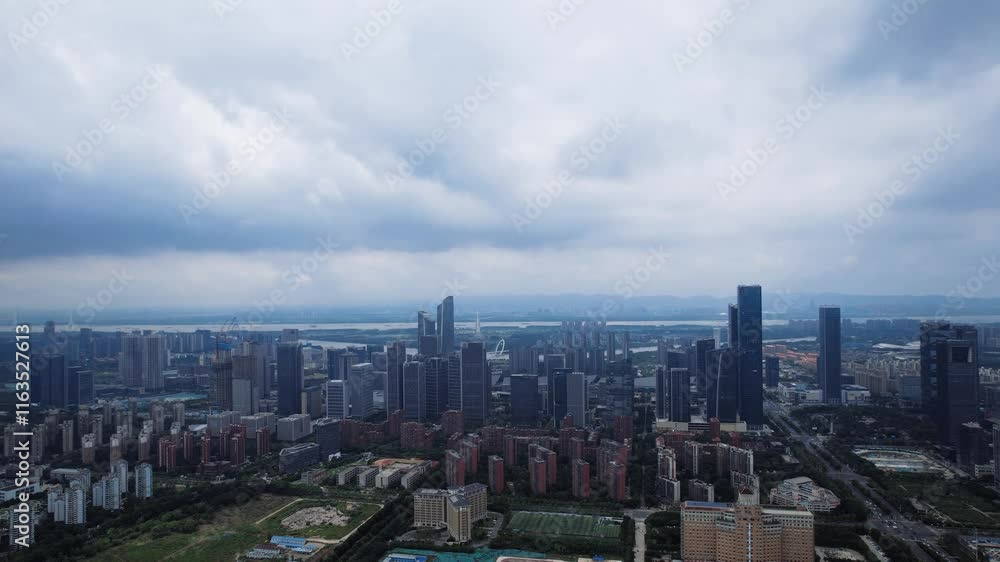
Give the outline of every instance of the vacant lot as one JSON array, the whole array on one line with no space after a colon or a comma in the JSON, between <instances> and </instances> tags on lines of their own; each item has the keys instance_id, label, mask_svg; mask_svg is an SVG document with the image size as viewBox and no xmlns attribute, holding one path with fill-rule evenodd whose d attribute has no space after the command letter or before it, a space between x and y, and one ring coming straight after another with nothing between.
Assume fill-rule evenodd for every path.
<instances>
[{"instance_id":1,"label":"vacant lot","mask_svg":"<svg viewBox=\"0 0 1000 562\"><path fill-rule=\"evenodd\" d=\"M545 535L555 535L569 537L592 537L598 539L618 539L621 534L622 519L601 516L549 513L524 512L515 512L512 517L507 529L521 533Z\"/></svg>"}]
</instances>

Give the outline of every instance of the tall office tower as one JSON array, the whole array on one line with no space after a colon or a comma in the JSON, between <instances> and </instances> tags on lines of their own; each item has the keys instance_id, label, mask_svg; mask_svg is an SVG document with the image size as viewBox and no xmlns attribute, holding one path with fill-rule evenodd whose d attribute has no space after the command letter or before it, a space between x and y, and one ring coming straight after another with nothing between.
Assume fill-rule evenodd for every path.
<instances>
[{"instance_id":1,"label":"tall office tower","mask_svg":"<svg viewBox=\"0 0 1000 562\"><path fill-rule=\"evenodd\" d=\"M533 374L537 371L538 355L533 355L533 351L531 347L516 347L509 350L509 369L512 374Z\"/></svg>"},{"instance_id":2,"label":"tall office tower","mask_svg":"<svg viewBox=\"0 0 1000 562\"><path fill-rule=\"evenodd\" d=\"M607 362L611 362L616 361L616 336L615 332L608 331L607 336Z\"/></svg>"},{"instance_id":3,"label":"tall office tower","mask_svg":"<svg viewBox=\"0 0 1000 562\"><path fill-rule=\"evenodd\" d=\"M770 388L774 388L778 387L780 380L780 358L776 356L765 356L765 372L766 386Z\"/></svg>"},{"instance_id":4,"label":"tall office tower","mask_svg":"<svg viewBox=\"0 0 1000 562\"><path fill-rule=\"evenodd\" d=\"M248 342L246 354L254 359L254 390L256 399L264 399L268 397L271 383L269 372L269 365L267 348L264 344L254 341Z\"/></svg>"},{"instance_id":5,"label":"tall office tower","mask_svg":"<svg viewBox=\"0 0 1000 562\"><path fill-rule=\"evenodd\" d=\"M713 330L713 336L714 348L720 348L723 342L722 337L722 328L716 327Z\"/></svg>"},{"instance_id":6,"label":"tall office tower","mask_svg":"<svg viewBox=\"0 0 1000 562\"><path fill-rule=\"evenodd\" d=\"M448 397L447 402L449 410L462 411L462 372L461 367L462 357L460 352L455 352L447 355L448 383Z\"/></svg>"},{"instance_id":7,"label":"tall office tower","mask_svg":"<svg viewBox=\"0 0 1000 562\"><path fill-rule=\"evenodd\" d=\"M77 365L67 368L68 386L68 392L67 405L88 406L94 402L94 389L93 372Z\"/></svg>"},{"instance_id":8,"label":"tall office tower","mask_svg":"<svg viewBox=\"0 0 1000 562\"><path fill-rule=\"evenodd\" d=\"M320 446L320 456L322 461L325 462L333 455L340 452L341 447L342 427L341 420L332 418L323 418L316 421L313 428L316 437L316 441Z\"/></svg>"},{"instance_id":9,"label":"tall office tower","mask_svg":"<svg viewBox=\"0 0 1000 562\"><path fill-rule=\"evenodd\" d=\"M549 413L555 423L555 427L558 429L562 427L562 423L567 413L567 388L568 380L574 369L564 368L551 369L548 381L548 389Z\"/></svg>"},{"instance_id":10,"label":"tall office tower","mask_svg":"<svg viewBox=\"0 0 1000 562\"><path fill-rule=\"evenodd\" d=\"M841 313L840 308L831 306L820 306L819 311L818 327L819 333L819 354L817 364L817 382L823 393L823 399L826 404L836 405L841 403L841 383L842 379L841 348Z\"/></svg>"},{"instance_id":11,"label":"tall office tower","mask_svg":"<svg viewBox=\"0 0 1000 562\"><path fill-rule=\"evenodd\" d=\"M946 322L926 322L921 325L921 381L924 406L937 420L940 442L949 445L958 445L960 427L965 423L978 421L979 362L978 349L978 331L974 326L953 324Z\"/></svg>"},{"instance_id":12,"label":"tall office tower","mask_svg":"<svg viewBox=\"0 0 1000 562\"><path fill-rule=\"evenodd\" d=\"M245 415L252 415L257 413L258 394L256 385L259 378L258 367L258 358L251 356L233 356L232 361L232 379L230 383L231 403L227 409L231 409Z\"/></svg>"},{"instance_id":13,"label":"tall office tower","mask_svg":"<svg viewBox=\"0 0 1000 562\"><path fill-rule=\"evenodd\" d=\"M439 354L444 357L455 350L454 321L454 296L447 296L437 308L437 332L439 347Z\"/></svg>"},{"instance_id":14,"label":"tall office tower","mask_svg":"<svg viewBox=\"0 0 1000 562\"><path fill-rule=\"evenodd\" d=\"M345 378L341 370L341 357L346 354L346 350L338 348L336 349L329 349L326 351L327 365L327 374L329 380L342 380Z\"/></svg>"},{"instance_id":15,"label":"tall office tower","mask_svg":"<svg viewBox=\"0 0 1000 562\"><path fill-rule=\"evenodd\" d=\"M626 331L624 331L622 348L623 354L623 358L630 358L630 354L631 350L630 345L630 333L627 329Z\"/></svg>"},{"instance_id":16,"label":"tall office tower","mask_svg":"<svg viewBox=\"0 0 1000 562\"><path fill-rule=\"evenodd\" d=\"M66 406L69 395L68 373L67 360L65 354L45 354L41 357L32 360L32 369L37 371L32 375L38 380L31 379L31 396L39 396L39 402L44 405L49 405L61 408ZM36 364L41 368L36 370Z\"/></svg>"},{"instance_id":17,"label":"tall office tower","mask_svg":"<svg viewBox=\"0 0 1000 562\"><path fill-rule=\"evenodd\" d=\"M361 355L348 351L338 357L338 362L339 366L337 370L339 375L339 379L343 380L347 379L354 365L361 363Z\"/></svg>"},{"instance_id":18,"label":"tall office tower","mask_svg":"<svg viewBox=\"0 0 1000 562\"><path fill-rule=\"evenodd\" d=\"M734 304L729 304L728 311L728 335L729 347L737 347L740 341L739 338L739 306Z\"/></svg>"},{"instance_id":19,"label":"tall office tower","mask_svg":"<svg viewBox=\"0 0 1000 562\"><path fill-rule=\"evenodd\" d=\"M510 395L511 413L511 422L515 425L535 427L538 423L539 395L538 375L516 374L509 377L511 391Z\"/></svg>"},{"instance_id":20,"label":"tall office tower","mask_svg":"<svg viewBox=\"0 0 1000 562\"><path fill-rule=\"evenodd\" d=\"M301 413L301 395L304 383L304 367L301 344L295 342L279 344L277 354L278 404L278 415L285 416Z\"/></svg>"},{"instance_id":21,"label":"tall office tower","mask_svg":"<svg viewBox=\"0 0 1000 562\"><path fill-rule=\"evenodd\" d=\"M162 390L164 386L163 372L166 368L166 350L163 336L159 335L144 335L142 338L142 380L144 389L148 391Z\"/></svg>"},{"instance_id":22,"label":"tall office tower","mask_svg":"<svg viewBox=\"0 0 1000 562\"><path fill-rule=\"evenodd\" d=\"M143 463L136 466L135 473L135 494L139 501L153 497L153 475L152 466L148 463Z\"/></svg>"},{"instance_id":23,"label":"tall office tower","mask_svg":"<svg viewBox=\"0 0 1000 562\"><path fill-rule=\"evenodd\" d=\"M680 422L687 423L691 421L690 406L690 377L688 369L675 369L670 369L669 376L669 406L668 419L673 422Z\"/></svg>"},{"instance_id":24,"label":"tall office tower","mask_svg":"<svg viewBox=\"0 0 1000 562\"><path fill-rule=\"evenodd\" d=\"M423 310L418 311L417 320L417 340L420 341L420 338L424 336L436 336L437 334L435 321L432 320L428 312Z\"/></svg>"},{"instance_id":25,"label":"tall office tower","mask_svg":"<svg viewBox=\"0 0 1000 562\"><path fill-rule=\"evenodd\" d=\"M993 461L994 467L1000 467L1000 424L994 424L992 431L993 457ZM993 480L994 484L994 487L1000 488L1000 470L994 470Z\"/></svg>"},{"instance_id":26,"label":"tall office tower","mask_svg":"<svg viewBox=\"0 0 1000 562\"><path fill-rule=\"evenodd\" d=\"M740 415L750 428L758 428L764 425L763 400L763 331L762 294L760 285L738 287L738 301L740 364L739 372L740 400Z\"/></svg>"},{"instance_id":27,"label":"tall office tower","mask_svg":"<svg viewBox=\"0 0 1000 562\"><path fill-rule=\"evenodd\" d=\"M282 330L279 341L279 343L298 343L301 338L299 329L287 328Z\"/></svg>"},{"instance_id":28,"label":"tall office tower","mask_svg":"<svg viewBox=\"0 0 1000 562\"><path fill-rule=\"evenodd\" d=\"M448 361L444 358L435 356L424 359L424 365L426 408L426 416L428 420L435 421L439 419L442 413L448 410Z\"/></svg>"},{"instance_id":29,"label":"tall office tower","mask_svg":"<svg viewBox=\"0 0 1000 562\"><path fill-rule=\"evenodd\" d=\"M212 403L225 411L233 410L233 404L232 389L234 374L234 365L232 359L228 360L213 360L212 365L212 376L211 399Z\"/></svg>"},{"instance_id":30,"label":"tall office tower","mask_svg":"<svg viewBox=\"0 0 1000 562\"><path fill-rule=\"evenodd\" d=\"M418 352L421 356L425 357L438 356L438 341L436 335L426 335L420 337L418 341Z\"/></svg>"},{"instance_id":31,"label":"tall office tower","mask_svg":"<svg viewBox=\"0 0 1000 562\"><path fill-rule=\"evenodd\" d=\"M657 365L655 372L655 398L656 418L659 420L666 420L669 414L669 370L663 365Z\"/></svg>"},{"instance_id":32,"label":"tall office tower","mask_svg":"<svg viewBox=\"0 0 1000 562\"><path fill-rule=\"evenodd\" d=\"M716 343L714 339L700 339L695 342L694 349L694 361L687 367L692 370L696 380L696 388L699 394L703 396L707 392L708 382L708 356L709 352L717 348Z\"/></svg>"},{"instance_id":33,"label":"tall office tower","mask_svg":"<svg viewBox=\"0 0 1000 562\"><path fill-rule=\"evenodd\" d=\"M607 414L610 418L621 417L633 418L634 384L634 372L630 358L609 363L606 380L607 388Z\"/></svg>"},{"instance_id":34,"label":"tall office tower","mask_svg":"<svg viewBox=\"0 0 1000 562\"><path fill-rule=\"evenodd\" d=\"M141 335L137 334L128 334L123 336L121 347L122 349L119 369L125 385L134 388L139 388L143 386L143 339Z\"/></svg>"},{"instance_id":35,"label":"tall office tower","mask_svg":"<svg viewBox=\"0 0 1000 562\"><path fill-rule=\"evenodd\" d=\"M326 417L341 420L347 419L350 413L347 394L345 386L346 381L338 380L326 382Z\"/></svg>"},{"instance_id":36,"label":"tall office tower","mask_svg":"<svg viewBox=\"0 0 1000 562\"><path fill-rule=\"evenodd\" d=\"M547 415L553 415L554 401L554 394L553 390L554 386L553 378L555 369L562 369L566 367L565 360L565 356L561 354L546 354L543 358L543 373L546 377L546 383L544 395L545 399L543 406L544 410Z\"/></svg>"},{"instance_id":37,"label":"tall office tower","mask_svg":"<svg viewBox=\"0 0 1000 562\"><path fill-rule=\"evenodd\" d=\"M353 366L348 376L346 383L349 407L349 416L357 419L364 420L374 413L373 393L376 374L371 363L361 363Z\"/></svg>"},{"instance_id":38,"label":"tall office tower","mask_svg":"<svg viewBox=\"0 0 1000 562\"><path fill-rule=\"evenodd\" d=\"M485 425L490 404L489 400L492 383L487 361L486 349L483 342L463 342L461 352L461 386L462 408L467 428L472 429L477 429Z\"/></svg>"},{"instance_id":39,"label":"tall office tower","mask_svg":"<svg viewBox=\"0 0 1000 562\"><path fill-rule=\"evenodd\" d=\"M427 418L426 372L423 362L415 361L408 361L403 364L402 409L404 413L404 420L409 421L424 422Z\"/></svg>"},{"instance_id":40,"label":"tall office tower","mask_svg":"<svg viewBox=\"0 0 1000 562\"><path fill-rule=\"evenodd\" d=\"M386 374L385 397L386 411L391 414L403 408L403 391L404 365L407 361L406 344L402 342L396 342L385 346L386 360Z\"/></svg>"},{"instance_id":41,"label":"tall office tower","mask_svg":"<svg viewBox=\"0 0 1000 562\"><path fill-rule=\"evenodd\" d=\"M709 352L709 382L707 390L707 411L709 419L717 418L724 423L737 422L739 415L740 381L739 373L740 361L740 354L738 350L731 348L723 348Z\"/></svg>"},{"instance_id":42,"label":"tall office tower","mask_svg":"<svg viewBox=\"0 0 1000 562\"><path fill-rule=\"evenodd\" d=\"M585 428L589 426L589 396L587 378L583 372L576 371L569 374L566 379L566 411L567 415L572 416L573 421L576 426Z\"/></svg>"}]
</instances>

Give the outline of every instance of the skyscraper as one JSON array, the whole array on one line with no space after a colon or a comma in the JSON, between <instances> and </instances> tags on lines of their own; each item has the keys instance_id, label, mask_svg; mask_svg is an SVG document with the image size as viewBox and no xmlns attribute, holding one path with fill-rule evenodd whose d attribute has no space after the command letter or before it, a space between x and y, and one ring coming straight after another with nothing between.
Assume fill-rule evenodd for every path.
<instances>
[{"instance_id":1,"label":"skyscraper","mask_svg":"<svg viewBox=\"0 0 1000 562\"><path fill-rule=\"evenodd\" d=\"M424 363L417 361L409 361L403 364L403 371L402 408L405 421L424 422L427 418L427 410L425 368Z\"/></svg>"},{"instance_id":2,"label":"skyscraper","mask_svg":"<svg viewBox=\"0 0 1000 562\"><path fill-rule=\"evenodd\" d=\"M946 322L928 322L921 325L921 380L925 406L938 422L939 438L943 444L958 445L961 424L978 421L979 366L978 345L978 330L973 326L953 324Z\"/></svg>"},{"instance_id":3,"label":"skyscraper","mask_svg":"<svg viewBox=\"0 0 1000 562\"><path fill-rule=\"evenodd\" d=\"M234 375L234 365L232 359L217 359L212 361L212 402L223 410L228 411L233 409L233 404L232 387Z\"/></svg>"},{"instance_id":4,"label":"skyscraper","mask_svg":"<svg viewBox=\"0 0 1000 562\"><path fill-rule=\"evenodd\" d=\"M688 369L676 369L670 369L669 376L669 406L668 419L673 422L678 422L687 423L691 421L690 406L690 377Z\"/></svg>"},{"instance_id":5,"label":"skyscraper","mask_svg":"<svg viewBox=\"0 0 1000 562\"><path fill-rule=\"evenodd\" d=\"M386 362L386 376L385 397L386 409L387 413L392 413L403 408L403 375L404 364L407 360L407 356L405 343L401 342L395 342L385 346Z\"/></svg>"},{"instance_id":6,"label":"skyscraper","mask_svg":"<svg viewBox=\"0 0 1000 562\"><path fill-rule=\"evenodd\" d=\"M738 351L732 348L723 348L709 352L708 358L709 380L707 391L707 410L709 419L717 418L724 423L737 422L738 415L740 394L739 379L740 355Z\"/></svg>"},{"instance_id":7,"label":"skyscraper","mask_svg":"<svg viewBox=\"0 0 1000 562\"><path fill-rule=\"evenodd\" d=\"M426 408L426 416L428 420L435 421L439 419L442 413L448 409L448 362L446 358L434 356L425 358L424 365Z\"/></svg>"},{"instance_id":8,"label":"skyscraper","mask_svg":"<svg viewBox=\"0 0 1000 562\"><path fill-rule=\"evenodd\" d=\"M143 340L141 335L137 334L125 334L122 339L122 348L120 364L120 372L125 385L134 388L139 388L143 386Z\"/></svg>"},{"instance_id":9,"label":"skyscraper","mask_svg":"<svg viewBox=\"0 0 1000 562\"><path fill-rule=\"evenodd\" d=\"M163 372L166 368L166 350L163 336L155 334L153 335L144 335L142 343L143 350L142 359L142 380L144 389L148 391L162 390L164 386Z\"/></svg>"},{"instance_id":10,"label":"skyscraper","mask_svg":"<svg viewBox=\"0 0 1000 562\"><path fill-rule=\"evenodd\" d=\"M491 385L491 379L486 356L486 351L483 342L466 342L462 344L461 357L461 383L462 409L467 427L477 429L485 424L489 407L489 400Z\"/></svg>"},{"instance_id":11,"label":"skyscraper","mask_svg":"<svg viewBox=\"0 0 1000 562\"><path fill-rule=\"evenodd\" d=\"M543 358L543 372L546 377L545 395L544 409L546 414L550 416L554 415L555 388L554 377L554 373L556 369L562 369L566 367L566 357L562 354L546 354Z\"/></svg>"},{"instance_id":12,"label":"skyscraper","mask_svg":"<svg viewBox=\"0 0 1000 562\"><path fill-rule=\"evenodd\" d=\"M572 416L574 424L579 427L587 427L589 423L589 397L587 379L583 372L576 371L567 375L566 384L566 414Z\"/></svg>"},{"instance_id":13,"label":"skyscraper","mask_svg":"<svg viewBox=\"0 0 1000 562\"><path fill-rule=\"evenodd\" d=\"M634 371L630 359L609 362L606 380L607 390L607 415L612 418L619 417L627 417L631 419L633 415L634 387Z\"/></svg>"},{"instance_id":14,"label":"skyscraper","mask_svg":"<svg viewBox=\"0 0 1000 562\"><path fill-rule=\"evenodd\" d=\"M534 426L538 424L539 396L538 376L534 375L522 374L510 375L510 386L511 422L516 425L527 426Z\"/></svg>"},{"instance_id":15,"label":"skyscraper","mask_svg":"<svg viewBox=\"0 0 1000 562\"><path fill-rule=\"evenodd\" d=\"M780 358L776 356L765 356L765 372L766 386L770 388L775 388L779 385L780 379Z\"/></svg>"},{"instance_id":16,"label":"skyscraper","mask_svg":"<svg viewBox=\"0 0 1000 562\"><path fill-rule=\"evenodd\" d=\"M737 347L739 344L739 306L734 304L729 304L728 311L728 339L730 347Z\"/></svg>"},{"instance_id":17,"label":"skyscraper","mask_svg":"<svg viewBox=\"0 0 1000 562\"><path fill-rule=\"evenodd\" d=\"M439 354L444 356L454 351L455 344L454 331L454 296L447 296L437 308L437 331L439 347Z\"/></svg>"},{"instance_id":18,"label":"skyscraper","mask_svg":"<svg viewBox=\"0 0 1000 562\"><path fill-rule=\"evenodd\" d=\"M301 343L293 342L279 343L277 354L278 406L278 415L285 416L301 413L301 395L304 383L304 368Z\"/></svg>"},{"instance_id":19,"label":"skyscraper","mask_svg":"<svg viewBox=\"0 0 1000 562\"><path fill-rule=\"evenodd\" d=\"M557 429L561 427L562 422L567 413L567 387L568 379L573 372L573 369L563 368L552 369L549 379L548 397L549 403L549 412L554 422Z\"/></svg>"},{"instance_id":20,"label":"skyscraper","mask_svg":"<svg viewBox=\"0 0 1000 562\"><path fill-rule=\"evenodd\" d=\"M655 373L655 396L656 418L662 420L667 419L669 411L669 370L663 365L657 365Z\"/></svg>"},{"instance_id":21,"label":"skyscraper","mask_svg":"<svg viewBox=\"0 0 1000 562\"><path fill-rule=\"evenodd\" d=\"M707 391L708 381L707 375L708 371L708 353L717 348L715 339L698 339L694 346L694 359L688 366L694 375L696 380L696 389L701 396Z\"/></svg>"},{"instance_id":22,"label":"skyscraper","mask_svg":"<svg viewBox=\"0 0 1000 562\"><path fill-rule=\"evenodd\" d=\"M759 285L738 287L738 324L740 360L739 374L740 400L740 415L750 428L758 428L764 425L763 400L763 334L762 291Z\"/></svg>"},{"instance_id":23,"label":"skyscraper","mask_svg":"<svg viewBox=\"0 0 1000 562\"><path fill-rule=\"evenodd\" d=\"M359 419L364 420L374 412L373 395L374 390L375 376L372 363L361 363L353 366L347 380L347 385L350 408L350 416Z\"/></svg>"},{"instance_id":24,"label":"skyscraper","mask_svg":"<svg viewBox=\"0 0 1000 562\"><path fill-rule=\"evenodd\" d=\"M330 418L339 419L347 419L349 416L349 410L347 394L344 380L331 380L326 383L327 388L326 403L326 416Z\"/></svg>"},{"instance_id":25,"label":"skyscraper","mask_svg":"<svg viewBox=\"0 0 1000 562\"><path fill-rule=\"evenodd\" d=\"M817 382L823 393L823 399L826 404L841 404L841 312L838 307L828 306L821 306L819 310L818 328L819 332L819 354L817 364Z\"/></svg>"}]
</instances>

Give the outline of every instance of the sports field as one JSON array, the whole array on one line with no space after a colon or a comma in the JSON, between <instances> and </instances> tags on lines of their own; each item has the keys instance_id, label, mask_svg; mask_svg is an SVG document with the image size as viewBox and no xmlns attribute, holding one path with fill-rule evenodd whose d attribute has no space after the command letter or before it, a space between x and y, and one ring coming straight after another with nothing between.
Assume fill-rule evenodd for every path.
<instances>
[{"instance_id":1,"label":"sports field","mask_svg":"<svg viewBox=\"0 0 1000 562\"><path fill-rule=\"evenodd\" d=\"M618 539L621 534L622 519L602 516L553 513L525 512L513 512L508 528L513 531L534 534Z\"/></svg>"}]
</instances>

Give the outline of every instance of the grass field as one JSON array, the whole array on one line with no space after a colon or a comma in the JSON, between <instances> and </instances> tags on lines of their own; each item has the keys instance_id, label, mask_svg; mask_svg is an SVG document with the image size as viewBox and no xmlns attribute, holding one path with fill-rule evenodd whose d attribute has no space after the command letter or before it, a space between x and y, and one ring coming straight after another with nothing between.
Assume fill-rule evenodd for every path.
<instances>
[{"instance_id":1,"label":"grass field","mask_svg":"<svg viewBox=\"0 0 1000 562\"><path fill-rule=\"evenodd\" d=\"M980 525L1000 525L1000 506L971 492L958 481L921 479L899 476L891 479L890 493L902 499L914 498L935 507L944 515L960 523Z\"/></svg>"},{"instance_id":2,"label":"grass field","mask_svg":"<svg viewBox=\"0 0 1000 562\"><path fill-rule=\"evenodd\" d=\"M195 534L174 534L158 538L147 535L127 544L109 550L91 560L106 562L134 562L154 560L160 561L211 562L234 559L235 555L259 543L267 542L272 535L287 535L334 540L341 538L379 510L379 506L370 504L359 504L359 508L351 513L351 520L347 526L327 526L304 529L291 532L281 526L281 519L305 507L333 504L340 506L345 500L302 500L281 496L264 495L245 505L220 512L211 523L201 526Z\"/></svg>"},{"instance_id":3,"label":"grass field","mask_svg":"<svg viewBox=\"0 0 1000 562\"><path fill-rule=\"evenodd\" d=\"M621 534L622 519L600 516L530 512L514 512L507 528L513 531L531 534L583 537L618 539Z\"/></svg>"}]
</instances>

